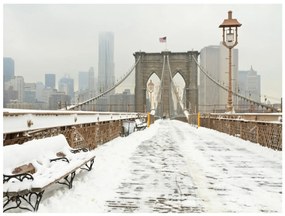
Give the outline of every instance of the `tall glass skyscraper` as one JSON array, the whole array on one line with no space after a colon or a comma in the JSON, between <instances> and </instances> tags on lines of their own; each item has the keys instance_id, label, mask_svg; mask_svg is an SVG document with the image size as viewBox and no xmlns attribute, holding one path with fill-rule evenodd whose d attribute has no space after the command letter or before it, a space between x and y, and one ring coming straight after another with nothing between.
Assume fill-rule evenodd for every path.
<instances>
[{"instance_id":1,"label":"tall glass skyscraper","mask_svg":"<svg viewBox=\"0 0 285 216\"><path fill-rule=\"evenodd\" d=\"M83 71L79 72L78 81L79 81L78 84L79 84L78 88L79 92L84 91L89 89L89 84L88 86L89 80L89 73L87 72L81 72Z\"/></svg>"},{"instance_id":2,"label":"tall glass skyscraper","mask_svg":"<svg viewBox=\"0 0 285 216\"><path fill-rule=\"evenodd\" d=\"M45 87L48 88L55 89L56 85L55 87L56 81L56 75L54 74L45 74Z\"/></svg>"},{"instance_id":3,"label":"tall glass skyscraper","mask_svg":"<svg viewBox=\"0 0 285 216\"><path fill-rule=\"evenodd\" d=\"M13 59L8 57L4 57L3 60L3 73L4 77L3 81L5 82L10 80L14 78L15 74L14 67L14 61Z\"/></svg>"},{"instance_id":4,"label":"tall glass skyscraper","mask_svg":"<svg viewBox=\"0 0 285 216\"><path fill-rule=\"evenodd\" d=\"M220 45L210 46L204 47L200 52L200 64L209 75L223 86L228 89L228 49L226 48L220 42ZM204 112L223 112L226 107L227 101L227 91L226 91L217 85L207 77L204 73L200 72L199 98L199 111ZM232 73L232 79L233 77L232 85L233 91L237 93L237 82L238 60L238 49L232 49L232 66L233 64ZM236 97L233 96L233 102L235 106L237 103Z\"/></svg>"},{"instance_id":5,"label":"tall glass skyscraper","mask_svg":"<svg viewBox=\"0 0 285 216\"><path fill-rule=\"evenodd\" d=\"M114 36L113 32L101 32L99 35L99 52L98 73L98 90L99 92L103 92L108 89L111 88L114 84L115 79L114 74Z\"/></svg>"},{"instance_id":6,"label":"tall glass skyscraper","mask_svg":"<svg viewBox=\"0 0 285 216\"><path fill-rule=\"evenodd\" d=\"M251 66L250 70L244 71L239 71L238 81L239 87L239 93L244 96L258 102L261 102L261 80L260 75L257 74L257 70L256 72ZM244 100L243 102L241 99L240 103L246 104Z\"/></svg>"},{"instance_id":7,"label":"tall glass skyscraper","mask_svg":"<svg viewBox=\"0 0 285 216\"><path fill-rule=\"evenodd\" d=\"M95 83L94 72L94 68L92 67L91 66L88 72L88 76L89 78L88 83L88 87L90 91L96 90L95 89Z\"/></svg>"},{"instance_id":8,"label":"tall glass skyscraper","mask_svg":"<svg viewBox=\"0 0 285 216\"><path fill-rule=\"evenodd\" d=\"M64 92L69 96L70 96L71 100L74 98L74 80L67 75L66 76L60 79L59 82L59 91Z\"/></svg>"}]
</instances>

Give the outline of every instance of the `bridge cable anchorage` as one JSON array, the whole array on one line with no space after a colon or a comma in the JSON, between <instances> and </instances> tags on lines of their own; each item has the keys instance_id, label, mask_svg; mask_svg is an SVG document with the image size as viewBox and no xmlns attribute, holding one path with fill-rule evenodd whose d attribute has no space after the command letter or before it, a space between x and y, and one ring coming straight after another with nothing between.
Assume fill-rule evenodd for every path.
<instances>
[{"instance_id":1,"label":"bridge cable anchorage","mask_svg":"<svg viewBox=\"0 0 285 216\"><path fill-rule=\"evenodd\" d=\"M264 107L272 111L276 112L280 112L279 110L272 106L269 106L253 100L242 95L233 91L232 90L232 94L240 98L245 100L246 101L262 107L262 108ZM204 70L202 66L198 63L196 58L192 55L191 55L195 62L199 68L206 76L209 79L221 88L225 90L225 91L229 91L228 90L226 87L222 85L209 75L209 73Z\"/></svg>"},{"instance_id":2,"label":"bridge cable anchorage","mask_svg":"<svg viewBox=\"0 0 285 216\"><path fill-rule=\"evenodd\" d=\"M113 90L117 87L130 76L133 71L138 63L139 63L141 57L140 55L138 59L135 63L129 70L127 74L119 81L111 87L111 88L100 94L87 100L76 105L71 106L66 109L67 110L73 110L78 107L80 107L90 102L96 101L96 100L105 95Z\"/></svg>"},{"instance_id":3,"label":"bridge cable anchorage","mask_svg":"<svg viewBox=\"0 0 285 216\"><path fill-rule=\"evenodd\" d=\"M170 66L169 57L167 54L167 60L169 72L170 77L171 81L171 83L172 91L173 91L175 96L176 96L177 101L178 101L180 106L183 111L183 112L187 119L187 121L189 117L189 113L188 111L185 107L183 103L182 98L180 98L178 93L177 90L175 83L172 77L172 74Z\"/></svg>"}]
</instances>

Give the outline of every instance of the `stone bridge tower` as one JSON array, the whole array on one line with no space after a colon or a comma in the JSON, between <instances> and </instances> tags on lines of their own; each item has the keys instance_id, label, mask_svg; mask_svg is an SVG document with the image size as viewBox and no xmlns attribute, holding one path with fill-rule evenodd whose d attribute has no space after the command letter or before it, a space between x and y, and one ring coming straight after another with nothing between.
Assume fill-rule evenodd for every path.
<instances>
[{"instance_id":1,"label":"stone bridge tower","mask_svg":"<svg viewBox=\"0 0 285 216\"><path fill-rule=\"evenodd\" d=\"M136 112L145 112L146 103L147 83L152 74L156 74L159 78L162 83L161 94L161 102L158 106L159 114L164 115L168 117L170 116L170 102L171 80L167 62L165 59L164 73L163 70L163 66L164 56L169 58L172 79L178 72L183 78L185 83L186 92L186 108L188 111L190 107L190 112L198 112L198 88L197 77L198 67L195 62L192 56L198 59L199 52L197 51L179 52L173 53L169 51L165 51L160 53L152 53L138 52L134 53L135 60L136 62L140 56L140 60L135 69L135 108Z\"/></svg>"}]
</instances>

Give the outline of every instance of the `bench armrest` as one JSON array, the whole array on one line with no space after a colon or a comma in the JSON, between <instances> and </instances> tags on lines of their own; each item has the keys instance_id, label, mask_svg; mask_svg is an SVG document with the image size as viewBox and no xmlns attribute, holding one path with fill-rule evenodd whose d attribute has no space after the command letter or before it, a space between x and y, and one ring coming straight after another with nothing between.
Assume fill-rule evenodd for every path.
<instances>
[{"instance_id":1,"label":"bench armrest","mask_svg":"<svg viewBox=\"0 0 285 216\"><path fill-rule=\"evenodd\" d=\"M17 179L17 180L22 182L24 179L33 180L34 180L33 176L31 174L27 173L22 173L24 174L7 175L3 174L3 183L9 182L12 179Z\"/></svg>"},{"instance_id":2,"label":"bench armrest","mask_svg":"<svg viewBox=\"0 0 285 216\"><path fill-rule=\"evenodd\" d=\"M57 157L59 158L50 159L50 162L52 162L60 160L64 161L68 163L69 163L69 160L65 157Z\"/></svg>"},{"instance_id":3,"label":"bench armrest","mask_svg":"<svg viewBox=\"0 0 285 216\"><path fill-rule=\"evenodd\" d=\"M73 149L69 150L72 151L70 152L75 154L80 152L82 152L80 151L87 152L88 152L88 149L86 148L80 148L78 149Z\"/></svg>"}]
</instances>

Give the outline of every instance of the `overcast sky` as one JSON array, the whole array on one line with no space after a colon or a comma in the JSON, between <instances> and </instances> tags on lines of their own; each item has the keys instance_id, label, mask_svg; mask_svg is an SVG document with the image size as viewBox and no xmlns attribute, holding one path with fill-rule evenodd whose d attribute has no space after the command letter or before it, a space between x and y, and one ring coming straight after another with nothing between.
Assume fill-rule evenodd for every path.
<instances>
[{"instance_id":1,"label":"overcast sky","mask_svg":"<svg viewBox=\"0 0 285 216\"><path fill-rule=\"evenodd\" d=\"M185 4L181 5L169 4L137 4L133 5L129 4L116 5L112 4L105 5L99 4L85 5L78 4L74 5L66 4L59 5L3 4L3 55L15 59L15 75L24 76L26 82L44 81L44 73L55 73L57 81L67 73L74 79L77 87L78 71L88 71L89 67L93 66L97 75L98 67L98 36L101 31L114 31L115 43L115 76L118 78L127 71L134 63L133 53L138 51L153 52L160 52L165 49L164 44L158 42L159 37L167 36L167 49L173 52L185 52L191 50L200 51L203 47L211 45L218 45L222 37L222 32L218 27L227 16L228 9L233 11L233 18L237 18L242 25L239 31L239 43L236 47L239 51L239 70L249 70L251 66L261 75L261 82L262 94L275 98L281 98L282 92L282 4Z\"/></svg>"}]
</instances>

